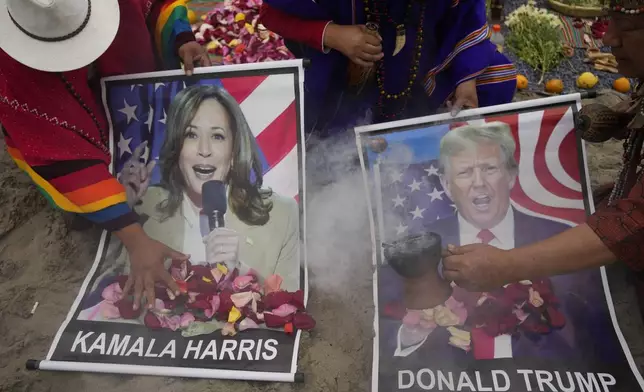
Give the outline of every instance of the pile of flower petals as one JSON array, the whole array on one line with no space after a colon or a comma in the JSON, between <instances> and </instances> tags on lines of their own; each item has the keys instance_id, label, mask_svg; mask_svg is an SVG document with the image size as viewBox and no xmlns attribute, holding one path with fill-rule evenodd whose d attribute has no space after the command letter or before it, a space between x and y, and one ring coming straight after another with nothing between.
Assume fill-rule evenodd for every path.
<instances>
[{"instance_id":1,"label":"pile of flower petals","mask_svg":"<svg viewBox=\"0 0 644 392\"><path fill-rule=\"evenodd\" d=\"M458 301L452 296L442 304L430 309L418 310L406 310L398 308L393 304L386 305L383 313L387 316L395 318L402 317L403 328L401 336L402 343L406 346L414 345L419 342L432 332L438 327L445 327L450 334L449 344L466 351L470 351L471 338L470 333L455 327L463 326L467 319L467 311L463 303Z\"/></svg>"},{"instance_id":2,"label":"pile of flower petals","mask_svg":"<svg viewBox=\"0 0 644 392\"><path fill-rule=\"evenodd\" d=\"M475 328L481 328L487 335L492 336L522 332L533 334L548 334L554 329L561 329L565 324L565 317L559 310L559 300L554 294L552 284L548 278L532 281L526 281L510 284L501 289L488 293L483 294L479 300L477 306L469 313L468 324Z\"/></svg>"},{"instance_id":3,"label":"pile of flower petals","mask_svg":"<svg viewBox=\"0 0 644 392\"><path fill-rule=\"evenodd\" d=\"M263 324L268 328L281 329L288 333L293 333L296 329L309 330L315 328L315 321L305 310L303 290L288 292L281 289L282 278L275 274L266 279L261 288L255 271L250 271L244 275L239 275L237 269L230 271L223 264L207 265L193 265L188 261L173 261L169 271L183 293L179 297L163 286L157 284L155 294L156 298L154 307L145 313L143 320L146 326L153 329L166 328L174 331L188 328L192 323L214 321L221 322L223 326L221 330L223 336L233 336L241 331L256 328ZM122 291L128 276L119 276L116 282L106 288L103 292L103 314L113 318L135 319L141 316L142 310L133 311L131 297L123 297Z\"/></svg>"},{"instance_id":4,"label":"pile of flower petals","mask_svg":"<svg viewBox=\"0 0 644 392\"><path fill-rule=\"evenodd\" d=\"M198 43L206 46L209 53L222 57L224 65L293 59L294 57L286 47L282 38L276 34L267 30L259 21L259 12L262 0L234 0L221 7L216 8L206 16L205 22L201 26L192 28Z\"/></svg>"}]
</instances>

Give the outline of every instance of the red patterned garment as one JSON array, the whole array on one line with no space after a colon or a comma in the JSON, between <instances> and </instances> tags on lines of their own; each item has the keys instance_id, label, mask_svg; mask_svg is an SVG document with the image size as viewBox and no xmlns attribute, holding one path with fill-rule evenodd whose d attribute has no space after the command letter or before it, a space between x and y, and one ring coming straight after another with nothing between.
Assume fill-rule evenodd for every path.
<instances>
[{"instance_id":1,"label":"red patterned garment","mask_svg":"<svg viewBox=\"0 0 644 392\"><path fill-rule=\"evenodd\" d=\"M118 230L137 221L137 217L126 203L125 189L109 172L108 126L97 92L89 81L89 67L62 73L48 73L26 67L0 50L0 121L9 153L20 168L25 171L53 205L63 210L79 214L108 230ZM181 15L188 15L182 0L119 0L121 20L115 40L105 53L93 63L98 77L155 71L159 62L153 38L162 32L168 40L157 44L165 54L167 48L194 39L188 22L181 20Z\"/></svg>"},{"instance_id":2,"label":"red patterned garment","mask_svg":"<svg viewBox=\"0 0 644 392\"><path fill-rule=\"evenodd\" d=\"M604 202L597 207L597 211L587 219L587 223L604 243L615 255L621 261L625 263L633 270L639 272L644 271L644 176L640 175L626 198L616 201L613 205L609 206Z\"/></svg>"}]
</instances>

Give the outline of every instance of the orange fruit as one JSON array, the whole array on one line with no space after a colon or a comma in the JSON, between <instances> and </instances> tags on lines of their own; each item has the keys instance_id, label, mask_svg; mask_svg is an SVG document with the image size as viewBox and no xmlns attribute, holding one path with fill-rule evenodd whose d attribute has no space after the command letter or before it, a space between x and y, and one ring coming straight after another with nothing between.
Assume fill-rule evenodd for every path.
<instances>
[{"instance_id":1,"label":"orange fruit","mask_svg":"<svg viewBox=\"0 0 644 392\"><path fill-rule=\"evenodd\" d=\"M558 94L562 92L564 88L563 81L559 79L551 79L546 82L545 87L546 92Z\"/></svg>"},{"instance_id":2,"label":"orange fruit","mask_svg":"<svg viewBox=\"0 0 644 392\"><path fill-rule=\"evenodd\" d=\"M517 88L520 89L524 89L528 87L528 79L523 75L517 75L516 79L517 81Z\"/></svg>"},{"instance_id":3,"label":"orange fruit","mask_svg":"<svg viewBox=\"0 0 644 392\"><path fill-rule=\"evenodd\" d=\"M613 83L613 88L617 91L622 93L626 93L629 92L631 87L628 79L624 77L623 77L616 79Z\"/></svg>"}]
</instances>

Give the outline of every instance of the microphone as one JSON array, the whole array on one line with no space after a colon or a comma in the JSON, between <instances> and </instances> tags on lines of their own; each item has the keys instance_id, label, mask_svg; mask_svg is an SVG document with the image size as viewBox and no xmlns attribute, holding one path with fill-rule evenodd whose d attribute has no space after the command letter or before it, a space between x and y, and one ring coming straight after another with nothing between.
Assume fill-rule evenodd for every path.
<instances>
[{"instance_id":1,"label":"microphone","mask_svg":"<svg viewBox=\"0 0 644 392\"><path fill-rule=\"evenodd\" d=\"M202 186L202 200L203 210L207 217L210 231L225 226L224 215L227 209L226 187L222 181L212 180L205 182Z\"/></svg>"}]
</instances>

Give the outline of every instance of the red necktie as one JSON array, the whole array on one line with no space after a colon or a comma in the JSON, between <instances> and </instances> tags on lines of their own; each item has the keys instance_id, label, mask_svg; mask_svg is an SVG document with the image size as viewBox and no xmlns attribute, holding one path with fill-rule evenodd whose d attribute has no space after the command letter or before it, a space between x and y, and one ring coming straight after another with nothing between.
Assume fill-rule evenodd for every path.
<instances>
[{"instance_id":1,"label":"red necktie","mask_svg":"<svg viewBox=\"0 0 644 392\"><path fill-rule=\"evenodd\" d=\"M495 239L495 235L489 230L487 229L483 229L478 233L477 237L481 240L483 244L488 244L493 240Z\"/></svg>"}]
</instances>

